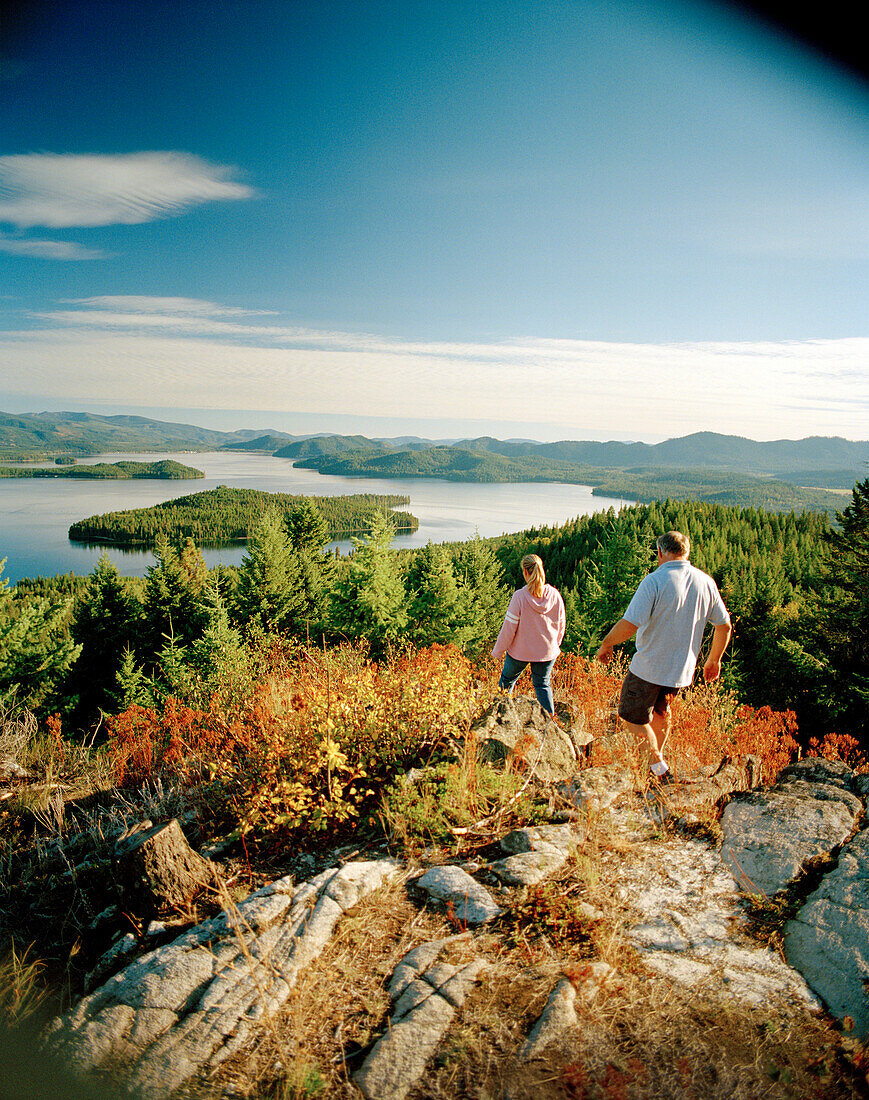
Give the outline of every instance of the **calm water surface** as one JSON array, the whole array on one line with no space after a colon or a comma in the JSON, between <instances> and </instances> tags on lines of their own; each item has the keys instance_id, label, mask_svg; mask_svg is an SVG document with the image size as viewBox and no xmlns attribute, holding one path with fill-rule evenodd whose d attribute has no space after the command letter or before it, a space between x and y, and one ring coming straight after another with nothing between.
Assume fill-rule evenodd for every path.
<instances>
[{"instance_id":1,"label":"calm water surface","mask_svg":"<svg viewBox=\"0 0 869 1100\"><path fill-rule=\"evenodd\" d=\"M103 550L70 542L66 533L71 523L92 515L148 506L222 485L304 495L396 494L410 496L409 510L420 519L418 532L395 539L396 547L416 547L431 542L462 541L478 532L482 538L515 532L532 526L562 523L579 515L621 506L622 500L592 496L588 486L547 483L510 483L472 484L430 479L380 479L337 477L293 468L291 460L245 453L210 452L165 454L108 454L80 460L80 464L129 460L152 461L168 458L205 471L206 478L194 481L85 481L77 479L0 479L0 558L7 557L3 576L13 583L24 577L90 573ZM104 550L122 573L142 576L154 561L151 551ZM207 564L240 564L245 551L243 546L203 550ZM349 549L349 541L337 545Z\"/></svg>"}]
</instances>

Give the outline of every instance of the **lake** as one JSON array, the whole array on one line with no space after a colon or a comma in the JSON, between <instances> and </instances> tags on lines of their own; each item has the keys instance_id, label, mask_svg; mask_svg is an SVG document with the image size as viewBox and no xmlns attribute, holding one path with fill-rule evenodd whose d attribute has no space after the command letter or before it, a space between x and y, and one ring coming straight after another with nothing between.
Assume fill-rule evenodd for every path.
<instances>
[{"instance_id":1,"label":"lake","mask_svg":"<svg viewBox=\"0 0 869 1100\"><path fill-rule=\"evenodd\" d=\"M304 495L396 494L410 496L409 510L420 519L418 532L395 539L395 547L416 547L431 542L461 541L474 536L489 537L542 525L558 525L580 515L624 505L622 500L592 496L589 486L554 483L462 483L431 479L375 479L334 476L293 468L292 460L239 452L162 454L107 454L79 460L81 464L127 460L150 461L166 458L203 470L206 478L194 481L39 479L0 479L0 558L7 557L3 576L13 584L21 578L69 573L89 574L104 551L122 573L142 576L154 561L151 551L88 547L68 541L67 530L72 522L92 515L148 506L222 485ZM203 550L207 564L240 564L245 552L243 545ZM350 549L350 540L333 545Z\"/></svg>"}]
</instances>

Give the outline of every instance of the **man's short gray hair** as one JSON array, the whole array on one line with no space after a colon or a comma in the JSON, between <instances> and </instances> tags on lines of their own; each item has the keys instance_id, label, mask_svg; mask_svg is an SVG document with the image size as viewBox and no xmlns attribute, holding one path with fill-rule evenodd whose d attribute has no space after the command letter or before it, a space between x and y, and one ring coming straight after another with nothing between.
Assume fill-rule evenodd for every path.
<instances>
[{"instance_id":1,"label":"man's short gray hair","mask_svg":"<svg viewBox=\"0 0 869 1100\"><path fill-rule=\"evenodd\" d=\"M688 536L683 534L679 531L671 530L659 536L656 541L657 547L662 554L671 554L681 557L688 558L690 551L690 540Z\"/></svg>"}]
</instances>

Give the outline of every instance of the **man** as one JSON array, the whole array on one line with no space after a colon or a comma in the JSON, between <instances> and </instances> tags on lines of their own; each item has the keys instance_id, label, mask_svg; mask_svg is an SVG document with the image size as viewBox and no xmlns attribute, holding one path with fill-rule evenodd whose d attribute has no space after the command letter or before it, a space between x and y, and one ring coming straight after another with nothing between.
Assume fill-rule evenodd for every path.
<instances>
[{"instance_id":1,"label":"man","mask_svg":"<svg viewBox=\"0 0 869 1100\"><path fill-rule=\"evenodd\" d=\"M714 580L688 562L690 543L688 537L676 531L670 531L657 538L658 567L641 581L623 616L605 636L596 655L604 664L611 660L614 647L636 635L636 651L622 686L618 713L628 729L649 746L652 757L651 772L657 782L672 782L664 752L671 725L670 704L681 688L691 684L707 622L714 626L711 648L703 670L705 679L712 682L720 676L721 660L731 637L730 618Z\"/></svg>"}]
</instances>

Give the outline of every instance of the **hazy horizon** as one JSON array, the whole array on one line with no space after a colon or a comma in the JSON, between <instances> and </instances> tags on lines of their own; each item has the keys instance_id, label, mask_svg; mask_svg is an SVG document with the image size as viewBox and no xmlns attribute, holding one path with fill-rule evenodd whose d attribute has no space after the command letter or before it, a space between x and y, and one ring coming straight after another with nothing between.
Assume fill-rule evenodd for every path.
<instances>
[{"instance_id":1,"label":"hazy horizon","mask_svg":"<svg viewBox=\"0 0 869 1100\"><path fill-rule=\"evenodd\" d=\"M701 428L676 435L660 435L654 438L609 434L591 429L581 429L578 434L532 434L533 425L525 425L530 430L520 433L514 432L515 425L501 422L451 421L430 422L410 419L387 425L384 418L357 416L344 417L324 415L315 417L261 410L253 414L237 410L214 410L192 409L173 411L125 406L107 408L97 406L72 408L59 406L55 408L4 408L0 411L14 415L76 413L87 413L99 416L138 416L171 424L184 424L223 432L254 431L265 435L273 431L295 436L340 435L362 435L369 438L392 439L410 436L445 444L465 439L490 437L503 441L526 441L544 443L565 441L616 442L653 444L711 431ZM869 442L869 436L859 437L833 436L816 433L806 436L778 436L762 439L738 432L713 434L732 435L758 442L793 441L812 437L845 439L849 442ZM302 422L311 420L336 421L346 420L351 422L338 426L303 426ZM447 431L450 424L465 425L464 430Z\"/></svg>"}]
</instances>

